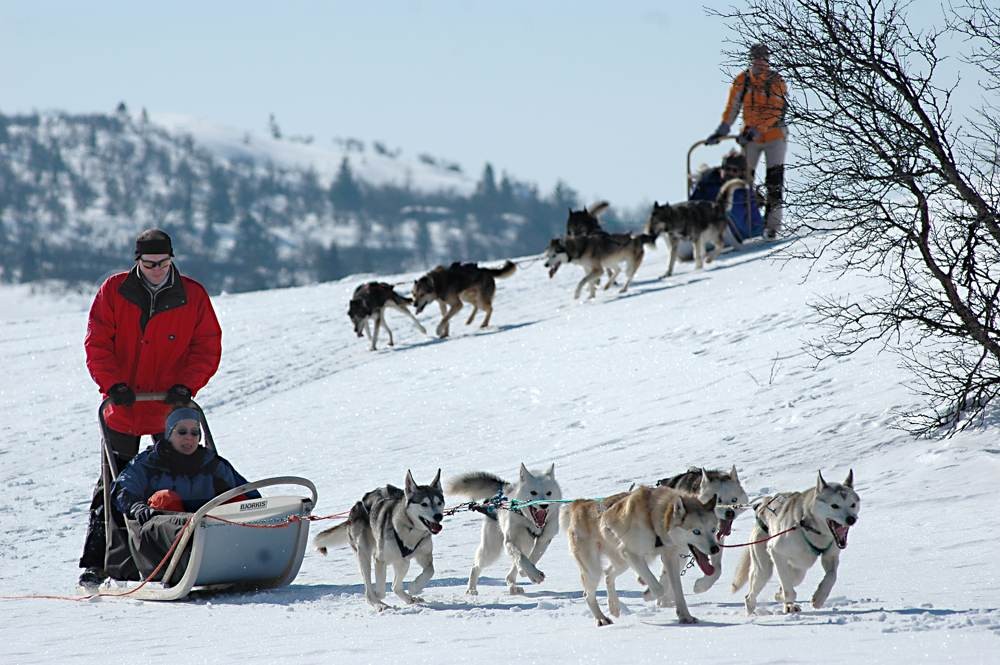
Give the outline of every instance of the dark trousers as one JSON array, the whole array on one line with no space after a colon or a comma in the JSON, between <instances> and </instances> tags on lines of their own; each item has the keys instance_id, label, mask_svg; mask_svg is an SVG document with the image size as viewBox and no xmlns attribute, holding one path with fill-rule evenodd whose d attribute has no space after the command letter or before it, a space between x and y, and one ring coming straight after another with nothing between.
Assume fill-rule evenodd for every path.
<instances>
[{"instance_id":1,"label":"dark trousers","mask_svg":"<svg viewBox=\"0 0 1000 665\"><path fill-rule=\"evenodd\" d=\"M183 528L192 515L185 513L172 513L168 515L156 515L130 534L134 563L142 577L154 581L161 580L168 563L155 576L151 576L153 571L161 562ZM191 542L189 541L177 566L169 581L165 581L166 586L174 585L180 580L187 568L191 550Z\"/></svg>"},{"instance_id":2,"label":"dark trousers","mask_svg":"<svg viewBox=\"0 0 1000 665\"><path fill-rule=\"evenodd\" d=\"M79 562L80 568L90 568L105 569L106 542L103 491L103 480L99 475L90 505L88 526L82 555ZM122 433L107 429L107 442L112 451L117 470L119 473L138 452L141 436ZM112 509L114 522L123 527L125 522L117 510ZM162 437L162 433L152 435L154 441Z\"/></svg>"}]
</instances>

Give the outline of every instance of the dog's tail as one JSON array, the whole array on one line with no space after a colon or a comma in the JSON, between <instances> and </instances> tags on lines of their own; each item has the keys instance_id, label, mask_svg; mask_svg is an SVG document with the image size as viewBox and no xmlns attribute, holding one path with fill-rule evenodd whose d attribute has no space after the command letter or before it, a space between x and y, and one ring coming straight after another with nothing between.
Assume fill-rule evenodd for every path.
<instances>
[{"instance_id":1,"label":"dog's tail","mask_svg":"<svg viewBox=\"0 0 1000 665\"><path fill-rule=\"evenodd\" d=\"M751 564L751 555L749 549L745 548L742 553L740 560L737 566L730 590L735 593L741 589L746 583L749 577L749 573Z\"/></svg>"},{"instance_id":2,"label":"dog's tail","mask_svg":"<svg viewBox=\"0 0 1000 665\"><path fill-rule=\"evenodd\" d=\"M447 486L447 493L460 495L475 499L486 499L495 496L507 483L496 475L486 472L471 472L457 477L450 480Z\"/></svg>"},{"instance_id":3,"label":"dog's tail","mask_svg":"<svg viewBox=\"0 0 1000 665\"><path fill-rule=\"evenodd\" d=\"M507 260L501 268L483 268L484 271L496 278L506 278L513 274L517 268L516 264L510 260Z\"/></svg>"},{"instance_id":4,"label":"dog's tail","mask_svg":"<svg viewBox=\"0 0 1000 665\"><path fill-rule=\"evenodd\" d=\"M726 182L721 188L716 198L716 202L721 205L725 200L725 211L727 215L730 213L733 205L733 198L736 190L741 189L747 186L747 182L737 177Z\"/></svg>"},{"instance_id":5,"label":"dog's tail","mask_svg":"<svg viewBox=\"0 0 1000 665\"><path fill-rule=\"evenodd\" d=\"M610 207L609 202L605 201L600 201L593 204L587 208L587 212L594 217L598 217Z\"/></svg>"},{"instance_id":6,"label":"dog's tail","mask_svg":"<svg viewBox=\"0 0 1000 665\"><path fill-rule=\"evenodd\" d=\"M349 540L349 535L348 528L350 521L345 521L321 532L314 538L314 544L316 548L321 554L326 555L328 548L342 546L348 544Z\"/></svg>"},{"instance_id":7,"label":"dog's tail","mask_svg":"<svg viewBox=\"0 0 1000 665\"><path fill-rule=\"evenodd\" d=\"M414 300L410 297L402 295L393 291L391 297L394 302L399 305L412 305Z\"/></svg>"}]
</instances>

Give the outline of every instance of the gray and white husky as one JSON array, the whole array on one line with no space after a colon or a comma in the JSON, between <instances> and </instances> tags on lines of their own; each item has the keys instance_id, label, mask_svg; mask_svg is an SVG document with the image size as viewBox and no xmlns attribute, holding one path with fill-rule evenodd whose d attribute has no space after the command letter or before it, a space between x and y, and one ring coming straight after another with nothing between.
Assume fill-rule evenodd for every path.
<instances>
[{"instance_id":1,"label":"gray and white husky","mask_svg":"<svg viewBox=\"0 0 1000 665\"><path fill-rule=\"evenodd\" d=\"M718 533L718 540L721 545L726 536L730 535L734 519L747 509L749 498L739 479L735 465L727 472L697 468L691 468L686 472L672 477L660 479L655 485L669 487L694 495L704 504L714 497L718 498L713 511L719 520ZM721 575L722 549L709 558L714 571L711 575L706 575L695 581L693 589L695 593L702 593L711 588ZM666 571L661 574L661 584L667 586ZM665 598L670 598L669 593Z\"/></svg>"},{"instance_id":2,"label":"gray and white husky","mask_svg":"<svg viewBox=\"0 0 1000 665\"><path fill-rule=\"evenodd\" d=\"M671 276L681 241L686 240L692 243L694 256L697 269L702 269L704 263L713 261L723 248L723 236L728 224L734 191L747 185L741 179L732 179L724 184L715 201L693 200L673 204L665 203L661 205L654 201L653 207L645 227L645 233L650 234L657 238L664 233L667 237L670 253L668 269L660 278ZM711 253L707 253L706 248L708 244L714 245Z\"/></svg>"},{"instance_id":3,"label":"gray and white husky","mask_svg":"<svg viewBox=\"0 0 1000 665\"><path fill-rule=\"evenodd\" d=\"M776 567L781 586L775 598L784 604L784 613L800 612L801 608L796 602L795 587L801 583L810 567L819 559L825 572L812 598L813 608L821 608L827 599L836 580L841 550L846 548L849 528L857 522L861 500L853 487L854 479L852 469L843 483L827 483L819 472L816 487L800 492L790 492L763 497L755 507L757 521L751 536L752 542L789 529L793 530L750 547L743 554L732 584L732 591L737 592L749 579L750 587L745 599L746 611L752 615L756 610L758 596Z\"/></svg>"},{"instance_id":4,"label":"gray and white husky","mask_svg":"<svg viewBox=\"0 0 1000 665\"><path fill-rule=\"evenodd\" d=\"M604 287L606 291L613 284L625 265L626 282L618 292L626 292L643 260L645 250L643 246L655 244L656 236L646 234L632 235L627 233L621 234L610 234L603 231L597 231L584 235L569 235L564 238L552 238L544 253L545 261L544 266L549 269L549 277L552 278L563 264L578 264L584 269L585 274L578 284L574 292L574 298L579 300L583 287L588 286L591 299L595 297L597 284L606 270L608 274L608 281Z\"/></svg>"},{"instance_id":5,"label":"gray and white husky","mask_svg":"<svg viewBox=\"0 0 1000 665\"><path fill-rule=\"evenodd\" d=\"M467 594L478 595L477 585L482 569L495 561L504 549L514 561L506 579L510 594L523 593L523 588L516 584L519 573L537 584L544 580L545 574L537 568L537 564L559 530L558 512L545 500L558 500L563 497L554 473L554 463L543 473L532 473L521 463L518 482L510 483L490 473L476 472L465 474L453 479L448 485L448 492L476 499L492 498L502 491L503 496L522 502L543 501L519 510L502 509L484 516L481 538L470 574Z\"/></svg>"},{"instance_id":6,"label":"gray and white husky","mask_svg":"<svg viewBox=\"0 0 1000 665\"><path fill-rule=\"evenodd\" d=\"M430 485L417 485L408 470L403 490L391 485L370 491L352 507L347 521L319 533L313 541L317 549L325 555L328 547L340 546L349 543L356 554L368 602L379 611L390 607L384 603L387 565L392 565L394 570L393 591L408 605L422 600L417 596L434 574L432 535L441 532L444 504L439 470ZM403 589L403 582L412 558L422 566L422 572L410 583L408 591ZM374 562L375 584L372 583L372 566Z\"/></svg>"}]
</instances>

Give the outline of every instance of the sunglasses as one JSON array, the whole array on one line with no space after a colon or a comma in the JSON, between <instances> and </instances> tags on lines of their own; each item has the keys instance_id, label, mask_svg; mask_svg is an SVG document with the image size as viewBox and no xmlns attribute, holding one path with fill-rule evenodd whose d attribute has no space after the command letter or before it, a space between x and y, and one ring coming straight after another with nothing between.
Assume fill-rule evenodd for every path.
<instances>
[{"instance_id":1,"label":"sunglasses","mask_svg":"<svg viewBox=\"0 0 1000 665\"><path fill-rule=\"evenodd\" d=\"M155 269L163 267L169 266L172 260L172 257L168 257L157 261L148 260L142 259L138 259L142 266L148 269Z\"/></svg>"},{"instance_id":2,"label":"sunglasses","mask_svg":"<svg viewBox=\"0 0 1000 665\"><path fill-rule=\"evenodd\" d=\"M201 437L201 430L197 428L193 428L189 430L185 428L176 428L174 431L180 436L185 436L189 435L196 437Z\"/></svg>"}]
</instances>

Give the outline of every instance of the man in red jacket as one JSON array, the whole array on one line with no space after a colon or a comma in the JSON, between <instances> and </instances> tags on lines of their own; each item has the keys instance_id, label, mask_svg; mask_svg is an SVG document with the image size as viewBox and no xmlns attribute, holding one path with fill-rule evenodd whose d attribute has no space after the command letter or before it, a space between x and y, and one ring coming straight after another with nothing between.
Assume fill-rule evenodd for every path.
<instances>
[{"instance_id":1,"label":"man in red jacket","mask_svg":"<svg viewBox=\"0 0 1000 665\"><path fill-rule=\"evenodd\" d=\"M119 471L137 454L141 435L151 435L155 440L161 436L166 416L173 406L186 403L207 383L217 370L221 356L221 329L208 295L201 284L180 274L173 262L171 237L159 229L149 229L139 234L135 244L135 266L129 271L113 275L102 284L91 307L84 345L88 370L104 396L113 400L105 414L109 443ZM90 519L80 567L85 569L79 578L84 587L97 587L105 578L105 536L102 481L98 479L90 511ZM135 402L136 393L166 392L165 402Z\"/></svg>"}]
</instances>

